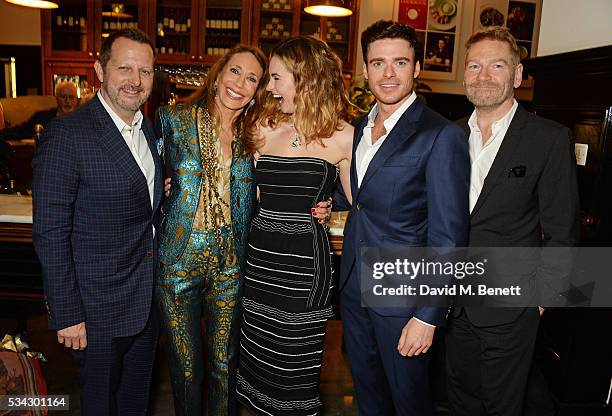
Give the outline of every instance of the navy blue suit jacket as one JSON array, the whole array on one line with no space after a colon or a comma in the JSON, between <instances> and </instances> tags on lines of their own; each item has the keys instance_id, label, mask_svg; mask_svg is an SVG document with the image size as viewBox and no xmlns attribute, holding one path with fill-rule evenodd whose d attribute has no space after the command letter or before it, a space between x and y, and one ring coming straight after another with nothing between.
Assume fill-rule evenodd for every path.
<instances>
[{"instance_id":1,"label":"navy blue suit jacket","mask_svg":"<svg viewBox=\"0 0 612 416\"><path fill-rule=\"evenodd\" d=\"M416 100L405 112L388 135L369 165L360 187L357 182L355 151L363 133L367 118L355 129L351 175L352 206L342 207L342 198L334 198L334 209L350 209L345 228L340 277L340 289L344 287L349 279L359 279L360 267L360 251L364 247L399 246L434 247L461 247L467 244L469 225L469 194L470 164L467 138L463 130ZM416 317L421 320L436 325L443 324L446 308L417 307L400 308L371 308L381 316Z\"/></svg>"},{"instance_id":2,"label":"navy blue suit jacket","mask_svg":"<svg viewBox=\"0 0 612 416\"><path fill-rule=\"evenodd\" d=\"M152 226L157 228L159 207L163 191L163 181L161 161L154 145L154 136L151 122L145 118L142 125L155 165L155 189L152 209L146 180L122 136L96 96L74 113L54 119L47 127L40 141L33 163L33 242L41 263L51 329L61 329L85 321L88 333L96 332L113 336L130 336L141 331L148 319L152 304L153 284L156 254Z\"/></svg>"}]
</instances>

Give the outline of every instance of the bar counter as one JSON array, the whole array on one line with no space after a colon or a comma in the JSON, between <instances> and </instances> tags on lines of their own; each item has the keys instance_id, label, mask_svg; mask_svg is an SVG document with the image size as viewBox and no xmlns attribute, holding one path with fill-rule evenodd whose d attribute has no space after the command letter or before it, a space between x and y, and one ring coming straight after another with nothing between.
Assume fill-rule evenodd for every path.
<instances>
[{"instance_id":1,"label":"bar counter","mask_svg":"<svg viewBox=\"0 0 612 416\"><path fill-rule=\"evenodd\" d=\"M8 195L0 195L0 242L12 243L31 243L32 225L32 198L28 196Z\"/></svg>"},{"instance_id":2,"label":"bar counter","mask_svg":"<svg viewBox=\"0 0 612 416\"><path fill-rule=\"evenodd\" d=\"M32 214L31 197L26 196L8 195L0 195L0 242L31 243L32 221ZM342 234L346 217L346 212L333 212L329 232L332 251L335 255L341 255L342 252L343 240Z\"/></svg>"}]
</instances>

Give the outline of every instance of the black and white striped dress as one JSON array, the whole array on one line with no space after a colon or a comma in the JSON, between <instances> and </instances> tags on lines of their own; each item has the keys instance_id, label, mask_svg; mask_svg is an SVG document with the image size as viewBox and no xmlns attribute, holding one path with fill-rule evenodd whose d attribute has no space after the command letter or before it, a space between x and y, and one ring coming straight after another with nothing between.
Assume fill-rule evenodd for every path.
<instances>
[{"instance_id":1,"label":"black and white striped dress","mask_svg":"<svg viewBox=\"0 0 612 416\"><path fill-rule=\"evenodd\" d=\"M319 397L319 383L326 321L331 316L332 264L330 247L326 231L311 215L311 207L330 196L338 174L334 165L322 159L305 157L285 157L262 155L257 162L256 176L260 192L260 210L252 222L249 240L240 345L240 363L237 378L237 399L257 415L317 415L321 403Z\"/></svg>"}]
</instances>

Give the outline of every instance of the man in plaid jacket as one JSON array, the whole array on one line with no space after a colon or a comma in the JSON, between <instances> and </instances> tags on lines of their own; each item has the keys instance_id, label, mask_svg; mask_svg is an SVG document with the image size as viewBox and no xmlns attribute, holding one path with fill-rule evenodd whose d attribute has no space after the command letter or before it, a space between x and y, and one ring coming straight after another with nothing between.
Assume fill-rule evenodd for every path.
<instances>
[{"instance_id":1,"label":"man in plaid jacket","mask_svg":"<svg viewBox=\"0 0 612 416\"><path fill-rule=\"evenodd\" d=\"M50 328L57 330L58 341L74 351L81 367L81 410L83 415L144 415L147 411L150 383L158 331L152 304L156 249L155 237L163 189L162 162L155 149L152 125L139 110L150 94L153 82L154 49L145 34L137 30L128 29L112 33L104 42L94 69L103 86L97 95L76 112L52 121L41 138L33 164L33 186L34 208L33 241L42 266Z\"/></svg>"}]
</instances>

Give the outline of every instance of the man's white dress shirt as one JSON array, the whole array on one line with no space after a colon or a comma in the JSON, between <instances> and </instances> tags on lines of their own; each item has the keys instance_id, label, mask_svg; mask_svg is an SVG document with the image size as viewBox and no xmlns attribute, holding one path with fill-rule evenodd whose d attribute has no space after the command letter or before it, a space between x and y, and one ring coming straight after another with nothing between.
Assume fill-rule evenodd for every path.
<instances>
[{"instance_id":1,"label":"man's white dress shirt","mask_svg":"<svg viewBox=\"0 0 612 416\"><path fill-rule=\"evenodd\" d=\"M383 122L386 133L378 139L375 143L372 143L372 131L378 112L378 102L372 109L368 115L368 121L363 131L363 134L357 147L355 155L356 161L356 168L358 180L357 186L360 187L361 183L369 165L373 158L384 142L386 138L401 117L405 112L417 98L414 91L406 101L390 116Z\"/></svg>"},{"instance_id":2,"label":"man's white dress shirt","mask_svg":"<svg viewBox=\"0 0 612 416\"><path fill-rule=\"evenodd\" d=\"M125 123L112 109L105 101L99 90L97 95L105 109L108 113L124 139L134 158L146 179L149 193L151 206L153 205L155 168L154 161L145 136L142 130L143 115L140 110L137 111L131 124Z\"/></svg>"},{"instance_id":3,"label":"man's white dress shirt","mask_svg":"<svg viewBox=\"0 0 612 416\"><path fill-rule=\"evenodd\" d=\"M478 126L476 110L471 114L468 123L470 129L469 144L469 152L471 164L471 171L469 201L470 213L472 211L482 190L485 180L502 143L514 115L518 106L517 100L513 100L513 104L510 110L499 120L492 124L492 134L488 141L484 144L482 134Z\"/></svg>"}]
</instances>

